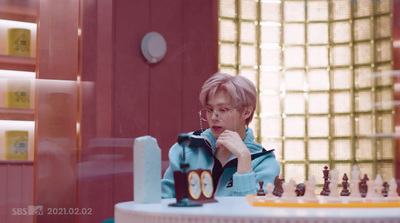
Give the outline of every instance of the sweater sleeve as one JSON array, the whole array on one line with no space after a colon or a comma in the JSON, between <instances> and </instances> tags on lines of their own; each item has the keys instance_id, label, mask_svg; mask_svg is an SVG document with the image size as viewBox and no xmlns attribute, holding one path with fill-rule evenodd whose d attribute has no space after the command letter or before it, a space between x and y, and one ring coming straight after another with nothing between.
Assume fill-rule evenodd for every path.
<instances>
[{"instance_id":1,"label":"sweater sleeve","mask_svg":"<svg viewBox=\"0 0 400 223\"><path fill-rule=\"evenodd\" d=\"M182 154L182 150L180 146L176 143L171 148L169 152L169 166L166 171L161 181L162 187L162 198L174 198L175 196L175 188L174 177L173 175L174 171L180 170L180 158Z\"/></svg>"},{"instance_id":2,"label":"sweater sleeve","mask_svg":"<svg viewBox=\"0 0 400 223\"><path fill-rule=\"evenodd\" d=\"M271 154L265 157L260 157L252 161L253 171L243 174L234 173L233 178L233 196L244 196L248 194L256 194L259 188L258 181L264 181L264 188L267 183L273 183L275 177L279 175L280 171L280 166L276 159L274 154Z\"/></svg>"},{"instance_id":3,"label":"sweater sleeve","mask_svg":"<svg viewBox=\"0 0 400 223\"><path fill-rule=\"evenodd\" d=\"M240 174L236 173L234 174L232 179L233 181L233 195L236 196L243 196L247 194L255 194L257 191L255 181L256 183L256 179L254 171L251 171L244 174Z\"/></svg>"}]
</instances>

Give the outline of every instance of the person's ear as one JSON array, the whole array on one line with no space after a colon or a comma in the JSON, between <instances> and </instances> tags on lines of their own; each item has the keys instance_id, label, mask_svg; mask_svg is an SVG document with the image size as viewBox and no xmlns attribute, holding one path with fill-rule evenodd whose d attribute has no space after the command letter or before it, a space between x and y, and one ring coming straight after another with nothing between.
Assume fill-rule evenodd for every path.
<instances>
[{"instance_id":1,"label":"person's ear","mask_svg":"<svg viewBox=\"0 0 400 223\"><path fill-rule=\"evenodd\" d=\"M245 119L249 118L253 110L252 106L248 106L244 108L244 114L243 112Z\"/></svg>"}]
</instances>

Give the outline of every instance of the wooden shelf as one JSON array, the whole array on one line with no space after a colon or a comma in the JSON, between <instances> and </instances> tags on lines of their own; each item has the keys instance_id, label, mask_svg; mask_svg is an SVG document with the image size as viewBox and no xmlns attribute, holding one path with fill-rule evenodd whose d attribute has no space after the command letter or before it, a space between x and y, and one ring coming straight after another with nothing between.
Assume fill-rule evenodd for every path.
<instances>
[{"instance_id":1,"label":"wooden shelf","mask_svg":"<svg viewBox=\"0 0 400 223\"><path fill-rule=\"evenodd\" d=\"M32 57L13 56L5 55L0 55L0 69L12 70L25 71L30 71L35 72L36 60L36 58Z\"/></svg>"},{"instance_id":2,"label":"wooden shelf","mask_svg":"<svg viewBox=\"0 0 400 223\"><path fill-rule=\"evenodd\" d=\"M0 165L33 165L34 162L31 160L0 160Z\"/></svg>"},{"instance_id":3,"label":"wooden shelf","mask_svg":"<svg viewBox=\"0 0 400 223\"><path fill-rule=\"evenodd\" d=\"M23 109L5 108L0 108L0 120L7 120L26 121L34 121L34 109Z\"/></svg>"},{"instance_id":4,"label":"wooden shelf","mask_svg":"<svg viewBox=\"0 0 400 223\"><path fill-rule=\"evenodd\" d=\"M36 23L36 19L37 15L36 8L32 8L17 6L0 4L0 19L11 20L17 21L26 22Z\"/></svg>"}]
</instances>

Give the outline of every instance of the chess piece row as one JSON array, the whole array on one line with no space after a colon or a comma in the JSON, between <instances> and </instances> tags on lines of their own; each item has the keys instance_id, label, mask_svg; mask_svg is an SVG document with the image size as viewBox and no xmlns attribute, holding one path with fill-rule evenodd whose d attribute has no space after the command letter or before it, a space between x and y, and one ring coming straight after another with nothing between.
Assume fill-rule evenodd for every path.
<instances>
[{"instance_id":1,"label":"chess piece row","mask_svg":"<svg viewBox=\"0 0 400 223\"><path fill-rule=\"evenodd\" d=\"M321 193L324 196L328 196L327 201L331 203L342 202L340 198L342 196L349 196L349 202L363 202L362 198L365 197L365 201L379 203L389 201L399 201L397 190L397 182L393 177L389 183L384 183L379 173L374 181L368 179L366 175L360 181L358 166L353 166L353 169L351 173L352 178L349 185L347 174L344 174L342 181L343 188L339 194L338 189L338 170L328 170L327 166L324 169L324 187ZM257 194L259 196L267 196L267 199L271 199L280 197L282 201L289 202L297 202L297 197L302 196L305 202L319 202L315 194L315 190L316 186L315 177L313 176L303 184L298 184L295 188L295 181L292 179L287 183L277 175L273 184L267 184L267 193L264 192L263 187L264 182L260 181L260 188ZM384 196L388 197L384 200ZM350 191L348 188L350 184ZM389 192L387 189L389 186Z\"/></svg>"},{"instance_id":2,"label":"chess piece row","mask_svg":"<svg viewBox=\"0 0 400 223\"><path fill-rule=\"evenodd\" d=\"M288 183L287 183L277 175L274 181L274 185L270 183L266 185L267 193L264 192L263 187L264 182L262 181L259 182L260 188L258 191L257 196L266 196L266 200L273 200L277 198L284 202L295 203L297 202L297 197L303 196L305 202L318 202L318 199L315 194L315 178L313 177L308 181L304 183L298 184L295 188L295 181L291 178Z\"/></svg>"},{"instance_id":3,"label":"chess piece row","mask_svg":"<svg viewBox=\"0 0 400 223\"><path fill-rule=\"evenodd\" d=\"M364 197L368 201L375 201L379 202L382 200L381 197L388 197L388 201L398 200L397 187L397 182L393 177L390 182L383 182L381 175L377 174L375 181L370 181L366 173L362 179L359 178L360 174L358 167L354 165L351 172L351 176L350 191L348 188L349 184L348 179L346 172L343 176L342 181L343 190L340 192L340 196L350 196L350 201L357 201ZM333 170L329 171L327 166L325 166L323 171L324 185L322 190L320 194L323 196L329 196L333 187L336 192L337 188L338 175L337 171ZM336 197L336 193L332 196ZM329 174L331 175L329 179ZM389 193L388 190L388 186L389 188Z\"/></svg>"}]
</instances>

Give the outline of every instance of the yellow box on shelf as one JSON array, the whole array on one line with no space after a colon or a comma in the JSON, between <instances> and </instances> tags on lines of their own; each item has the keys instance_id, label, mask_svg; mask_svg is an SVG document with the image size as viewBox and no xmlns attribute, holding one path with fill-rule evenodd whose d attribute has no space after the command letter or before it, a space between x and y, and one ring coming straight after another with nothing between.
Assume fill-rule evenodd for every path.
<instances>
[{"instance_id":1,"label":"yellow box on shelf","mask_svg":"<svg viewBox=\"0 0 400 223\"><path fill-rule=\"evenodd\" d=\"M28 139L29 134L28 131L5 131L5 160L28 160L28 147L29 137Z\"/></svg>"},{"instance_id":2,"label":"yellow box on shelf","mask_svg":"<svg viewBox=\"0 0 400 223\"><path fill-rule=\"evenodd\" d=\"M31 32L29 29L17 28L10 28L9 30L8 28L7 49L7 55L22 56L30 57L30 46Z\"/></svg>"},{"instance_id":3,"label":"yellow box on shelf","mask_svg":"<svg viewBox=\"0 0 400 223\"><path fill-rule=\"evenodd\" d=\"M7 85L7 86L6 107L11 108L30 108L30 81L28 80L24 80L20 79L22 80L8 80Z\"/></svg>"}]
</instances>

